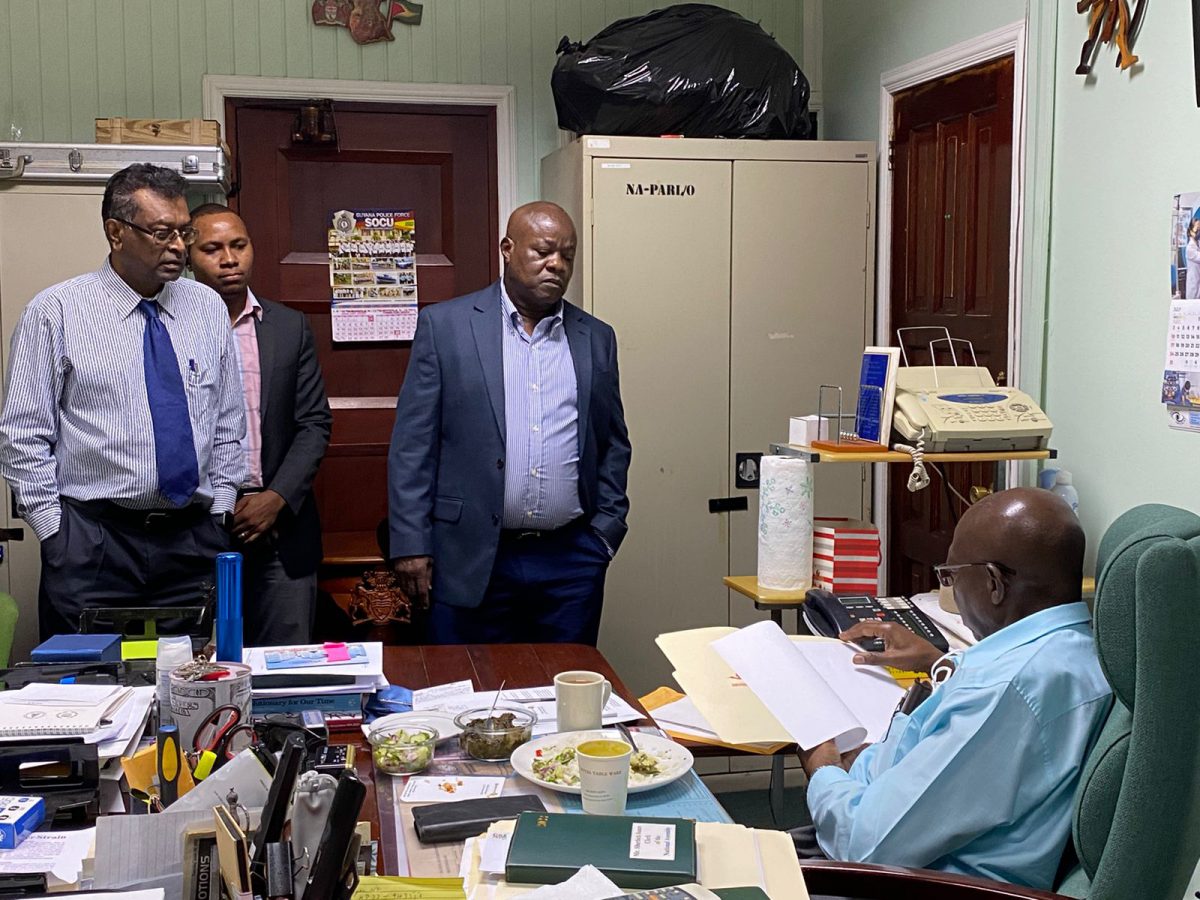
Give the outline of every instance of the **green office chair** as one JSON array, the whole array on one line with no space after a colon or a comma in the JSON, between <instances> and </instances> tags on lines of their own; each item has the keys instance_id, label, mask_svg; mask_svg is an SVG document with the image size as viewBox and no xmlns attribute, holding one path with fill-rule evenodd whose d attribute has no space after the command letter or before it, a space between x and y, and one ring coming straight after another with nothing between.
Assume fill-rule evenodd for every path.
<instances>
[{"instance_id":1,"label":"green office chair","mask_svg":"<svg viewBox=\"0 0 1200 900\"><path fill-rule=\"evenodd\" d=\"M1200 658L1195 649L1200 615L1200 516L1173 507L1151 504L1134 508L1115 520L1099 546L1094 628L1100 662L1117 700L1087 761L1075 799L1073 846L1079 861L1052 893L924 870L823 861L801 863L810 893L865 898L919 897L923 900L993 898L1120 900L1181 900L1200 854Z\"/></svg>"},{"instance_id":2,"label":"green office chair","mask_svg":"<svg viewBox=\"0 0 1200 900\"><path fill-rule=\"evenodd\" d=\"M10 663L10 659L19 612L17 601L10 595L6 593L0 593L0 668L7 668Z\"/></svg>"}]
</instances>

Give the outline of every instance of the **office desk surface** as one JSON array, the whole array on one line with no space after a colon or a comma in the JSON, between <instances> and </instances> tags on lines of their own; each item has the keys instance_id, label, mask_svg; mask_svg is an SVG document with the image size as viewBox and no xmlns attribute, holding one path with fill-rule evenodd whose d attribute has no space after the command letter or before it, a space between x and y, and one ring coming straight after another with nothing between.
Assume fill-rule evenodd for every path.
<instances>
[{"instance_id":1,"label":"office desk surface","mask_svg":"<svg viewBox=\"0 0 1200 900\"><path fill-rule=\"evenodd\" d=\"M583 669L598 672L610 681L614 691L637 709L642 709L636 697L631 694L600 652L593 647L574 644L498 644L494 645L390 646L384 648L383 670L390 684L416 689L470 678L476 690L495 690L504 682L506 688L536 687L552 684L555 675L566 670ZM394 874L386 871L387 863L397 837L392 831L391 816L384 817L382 828L370 747L360 732L333 735L330 742L356 745L356 773L368 788L360 819L371 823L372 837L380 842L379 862L382 874ZM653 724L648 719L634 724Z\"/></svg>"}]
</instances>

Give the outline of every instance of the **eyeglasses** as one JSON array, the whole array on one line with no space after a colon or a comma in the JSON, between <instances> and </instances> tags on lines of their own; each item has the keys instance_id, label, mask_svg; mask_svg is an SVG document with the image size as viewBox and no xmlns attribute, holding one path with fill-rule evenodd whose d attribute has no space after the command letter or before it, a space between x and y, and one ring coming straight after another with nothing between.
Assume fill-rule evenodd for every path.
<instances>
[{"instance_id":1,"label":"eyeglasses","mask_svg":"<svg viewBox=\"0 0 1200 900\"><path fill-rule=\"evenodd\" d=\"M1003 574L1011 576L1016 574L1014 570L1000 563L994 562L980 562L960 564L940 564L932 567L940 585L946 588L952 587L959 572L965 569L976 567L984 567L998 580L1002 579Z\"/></svg>"},{"instance_id":2,"label":"eyeglasses","mask_svg":"<svg viewBox=\"0 0 1200 900\"><path fill-rule=\"evenodd\" d=\"M188 225L178 229L159 228L149 229L127 220L115 216L110 218L149 236L157 245L165 246L171 243L177 235L185 246L191 246L197 240L198 232L194 227Z\"/></svg>"}]
</instances>

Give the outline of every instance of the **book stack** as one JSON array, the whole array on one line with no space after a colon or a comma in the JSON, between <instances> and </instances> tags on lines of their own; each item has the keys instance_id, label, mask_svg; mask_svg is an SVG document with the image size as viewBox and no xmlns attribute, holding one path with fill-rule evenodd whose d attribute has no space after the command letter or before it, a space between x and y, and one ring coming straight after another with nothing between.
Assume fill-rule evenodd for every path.
<instances>
[{"instance_id":1,"label":"book stack","mask_svg":"<svg viewBox=\"0 0 1200 900\"><path fill-rule=\"evenodd\" d=\"M816 517L814 521L813 578L814 586L837 594L865 594L874 596L878 590L878 569L880 562L880 543L878 529L870 522L840 518L828 518Z\"/></svg>"},{"instance_id":2,"label":"book stack","mask_svg":"<svg viewBox=\"0 0 1200 900\"><path fill-rule=\"evenodd\" d=\"M319 644L288 647L245 648L244 661L252 670L252 711L256 715L317 710L323 713L329 731L355 731L363 724L362 707L365 696L389 685L382 669L382 644L377 642Z\"/></svg>"}]
</instances>

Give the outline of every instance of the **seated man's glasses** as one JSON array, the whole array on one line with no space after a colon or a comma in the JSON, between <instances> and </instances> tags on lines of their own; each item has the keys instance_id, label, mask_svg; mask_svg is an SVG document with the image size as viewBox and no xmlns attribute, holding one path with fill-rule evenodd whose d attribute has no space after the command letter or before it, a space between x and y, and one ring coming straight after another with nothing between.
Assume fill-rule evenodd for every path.
<instances>
[{"instance_id":1,"label":"seated man's glasses","mask_svg":"<svg viewBox=\"0 0 1200 900\"><path fill-rule=\"evenodd\" d=\"M148 236L158 245L165 246L171 243L177 235L186 247L195 243L198 233L194 227L187 225L177 229L160 228L152 229L146 228L128 220L114 216L109 217Z\"/></svg>"},{"instance_id":2,"label":"seated man's glasses","mask_svg":"<svg viewBox=\"0 0 1200 900\"><path fill-rule=\"evenodd\" d=\"M997 580L1002 580L1002 575L1016 575L1015 571L1001 563L993 562L980 562L960 564L941 564L933 566L934 572L941 586L947 588L952 587L959 572L965 569L977 567L985 567Z\"/></svg>"}]
</instances>

